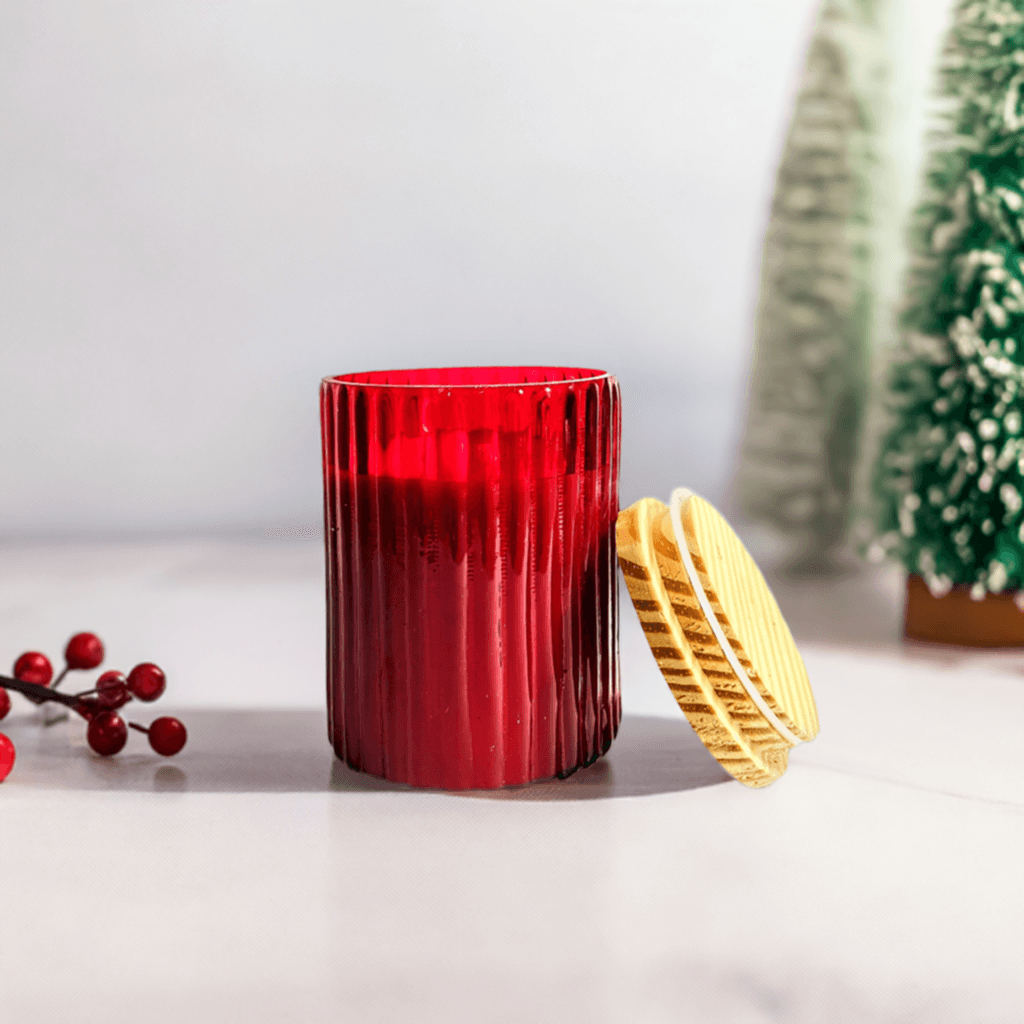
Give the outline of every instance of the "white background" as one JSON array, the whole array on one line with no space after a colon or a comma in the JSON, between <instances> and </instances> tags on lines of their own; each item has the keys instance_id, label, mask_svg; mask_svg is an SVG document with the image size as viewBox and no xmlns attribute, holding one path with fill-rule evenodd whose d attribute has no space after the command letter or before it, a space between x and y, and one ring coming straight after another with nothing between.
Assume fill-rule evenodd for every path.
<instances>
[{"instance_id":1,"label":"white background","mask_svg":"<svg viewBox=\"0 0 1024 1024\"><path fill-rule=\"evenodd\" d=\"M357 2L89 2L17 0L0 6L0 236L0 535L12 538L316 526L320 501L317 385L324 374L401 365L560 362L608 368L621 378L625 406L622 504L684 484L724 501L742 421L761 244L777 161L815 9L811 0L695 2L691 0L361 0ZM902 203L920 132L920 111L946 3L894 0L895 98Z\"/></svg>"}]
</instances>

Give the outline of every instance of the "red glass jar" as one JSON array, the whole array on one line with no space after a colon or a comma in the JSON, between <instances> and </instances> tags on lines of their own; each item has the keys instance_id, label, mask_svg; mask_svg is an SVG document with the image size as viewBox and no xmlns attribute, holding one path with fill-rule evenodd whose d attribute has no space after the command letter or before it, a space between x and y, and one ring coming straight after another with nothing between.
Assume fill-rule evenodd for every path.
<instances>
[{"instance_id":1,"label":"red glass jar","mask_svg":"<svg viewBox=\"0 0 1024 1024\"><path fill-rule=\"evenodd\" d=\"M381 371L326 378L321 387L327 586L328 715L330 739L339 757L358 770L411 785L449 789L491 788L568 774L607 751L620 721L615 529L620 435L619 389L615 378L599 370L541 366Z\"/></svg>"}]
</instances>

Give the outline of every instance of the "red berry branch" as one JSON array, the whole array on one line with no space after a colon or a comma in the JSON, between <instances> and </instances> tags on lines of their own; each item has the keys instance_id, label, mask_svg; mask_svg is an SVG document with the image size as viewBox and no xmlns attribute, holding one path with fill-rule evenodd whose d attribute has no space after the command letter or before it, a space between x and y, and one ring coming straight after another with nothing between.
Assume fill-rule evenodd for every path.
<instances>
[{"instance_id":1,"label":"red berry branch","mask_svg":"<svg viewBox=\"0 0 1024 1024\"><path fill-rule=\"evenodd\" d=\"M132 722L127 724L117 711L134 698L145 703L157 700L166 688L166 674L156 665L148 662L136 665L126 677L119 671L107 671L101 674L92 688L73 695L55 690L70 670L91 670L102 663L104 651L102 642L93 633L79 633L72 637L65 650L65 666L55 680L49 658L38 652L26 652L15 661L12 678L0 675L0 721L8 714L11 706L7 690L15 690L35 704L55 702L70 708L88 721L87 740L91 748L100 755L110 756L119 752L127 743L128 727L147 734L151 748L158 754L171 757L183 748L187 739L187 729L177 718L159 717L148 727ZM15 747L8 737L0 732L0 782L8 775L15 761Z\"/></svg>"}]
</instances>

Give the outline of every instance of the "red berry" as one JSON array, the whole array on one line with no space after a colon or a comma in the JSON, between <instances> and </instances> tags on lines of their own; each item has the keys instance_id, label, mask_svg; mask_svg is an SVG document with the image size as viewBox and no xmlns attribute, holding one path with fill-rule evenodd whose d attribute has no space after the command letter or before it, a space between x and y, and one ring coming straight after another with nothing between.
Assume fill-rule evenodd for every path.
<instances>
[{"instance_id":1,"label":"red berry","mask_svg":"<svg viewBox=\"0 0 1024 1024\"><path fill-rule=\"evenodd\" d=\"M187 740L187 731L183 723L174 717L162 717L155 720L149 727L148 736L151 747L156 753L166 756L172 756L178 753L184 746Z\"/></svg>"},{"instance_id":2,"label":"red berry","mask_svg":"<svg viewBox=\"0 0 1024 1024\"><path fill-rule=\"evenodd\" d=\"M116 671L107 671L100 676L96 683L97 699L104 707L111 710L121 707L131 699L131 694L128 688L124 675Z\"/></svg>"},{"instance_id":3,"label":"red berry","mask_svg":"<svg viewBox=\"0 0 1024 1024\"><path fill-rule=\"evenodd\" d=\"M0 720L6 717L10 710L11 705L9 695L5 689L0 688Z\"/></svg>"},{"instance_id":4,"label":"red berry","mask_svg":"<svg viewBox=\"0 0 1024 1024\"><path fill-rule=\"evenodd\" d=\"M31 651L22 654L14 664L13 676L23 682L27 682L45 686L51 682L53 675L52 665L47 657L42 653Z\"/></svg>"},{"instance_id":5,"label":"red berry","mask_svg":"<svg viewBox=\"0 0 1024 1024\"><path fill-rule=\"evenodd\" d=\"M87 739L90 746L95 752L104 756L110 756L119 752L124 746L127 740L128 729L122 718L113 712L109 711L103 711L91 719L87 732Z\"/></svg>"},{"instance_id":6,"label":"red berry","mask_svg":"<svg viewBox=\"0 0 1024 1024\"><path fill-rule=\"evenodd\" d=\"M103 644L95 634L86 632L74 635L69 641L65 650L65 660L68 666L73 669L85 670L92 669L100 665L104 656Z\"/></svg>"},{"instance_id":7,"label":"red berry","mask_svg":"<svg viewBox=\"0 0 1024 1024\"><path fill-rule=\"evenodd\" d=\"M128 688L135 697L144 702L153 702L163 694L166 684L166 678L164 673L157 665L150 663L142 663L134 667L129 674L127 681Z\"/></svg>"},{"instance_id":8,"label":"red berry","mask_svg":"<svg viewBox=\"0 0 1024 1024\"><path fill-rule=\"evenodd\" d=\"M15 762L16 753L14 745L10 739L4 734L0 733L0 783L4 780L10 772Z\"/></svg>"}]
</instances>

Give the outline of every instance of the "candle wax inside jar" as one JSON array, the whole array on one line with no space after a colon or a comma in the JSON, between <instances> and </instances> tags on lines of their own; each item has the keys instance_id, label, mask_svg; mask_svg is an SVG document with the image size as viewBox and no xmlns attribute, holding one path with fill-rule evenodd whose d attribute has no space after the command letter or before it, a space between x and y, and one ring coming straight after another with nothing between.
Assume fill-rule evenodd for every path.
<instances>
[{"instance_id":1,"label":"candle wax inside jar","mask_svg":"<svg viewBox=\"0 0 1024 1024\"><path fill-rule=\"evenodd\" d=\"M461 482L392 478L341 471L336 478L334 528L328 537L329 701L332 737L338 756L368 772L417 785L450 788L490 787L559 775L595 759L610 745L620 718L617 664L617 600L614 553L615 509L595 472L586 470L555 477Z\"/></svg>"}]
</instances>

